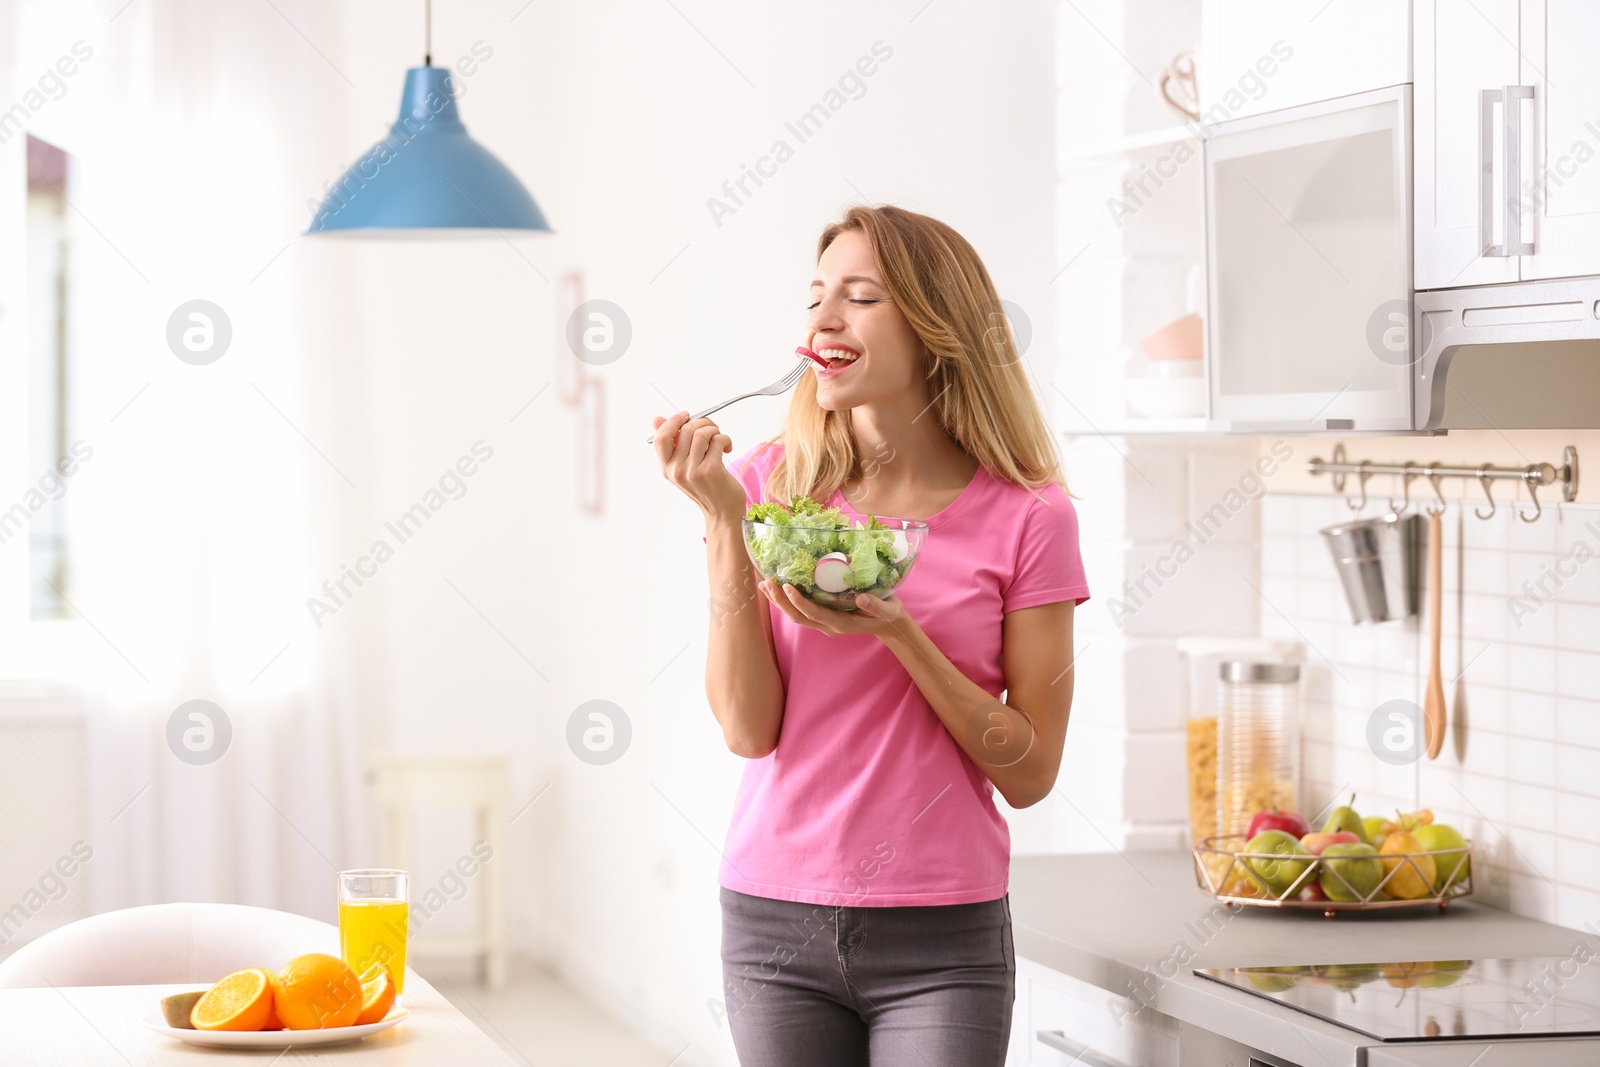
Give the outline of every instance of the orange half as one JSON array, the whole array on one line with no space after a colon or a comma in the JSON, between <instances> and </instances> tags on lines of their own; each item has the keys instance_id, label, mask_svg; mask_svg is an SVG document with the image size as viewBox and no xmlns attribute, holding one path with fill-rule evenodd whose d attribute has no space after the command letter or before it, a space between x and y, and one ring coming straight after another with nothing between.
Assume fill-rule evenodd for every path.
<instances>
[{"instance_id":1,"label":"orange half","mask_svg":"<svg viewBox=\"0 0 1600 1067\"><path fill-rule=\"evenodd\" d=\"M191 1011L190 1021L196 1029L219 1031L257 1031L262 1029L272 1014L273 999L269 976L264 969L251 968L234 972L220 980L202 995Z\"/></svg>"},{"instance_id":2,"label":"orange half","mask_svg":"<svg viewBox=\"0 0 1600 1067\"><path fill-rule=\"evenodd\" d=\"M395 987L386 967L380 963L374 963L359 976L362 993L362 1004L354 1025L363 1025L380 1021L388 1014L395 1000Z\"/></svg>"}]
</instances>

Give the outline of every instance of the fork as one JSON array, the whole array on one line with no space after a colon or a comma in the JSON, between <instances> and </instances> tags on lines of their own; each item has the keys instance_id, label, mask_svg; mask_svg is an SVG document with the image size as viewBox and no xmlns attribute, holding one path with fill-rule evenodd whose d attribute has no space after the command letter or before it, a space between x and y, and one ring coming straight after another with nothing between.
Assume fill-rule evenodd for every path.
<instances>
[{"instance_id":1,"label":"fork","mask_svg":"<svg viewBox=\"0 0 1600 1067\"><path fill-rule=\"evenodd\" d=\"M797 362L794 368L779 380L763 388L736 396L719 404L692 415L690 421L708 416L738 401L755 396L763 396L780 395L790 390L807 370L810 364L803 360ZM653 444L655 433L647 439L647 444Z\"/></svg>"}]
</instances>

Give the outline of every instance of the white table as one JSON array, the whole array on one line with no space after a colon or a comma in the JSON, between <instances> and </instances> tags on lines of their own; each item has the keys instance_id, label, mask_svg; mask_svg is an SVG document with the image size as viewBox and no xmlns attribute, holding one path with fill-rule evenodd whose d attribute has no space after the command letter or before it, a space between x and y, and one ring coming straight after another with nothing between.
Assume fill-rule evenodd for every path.
<instances>
[{"instance_id":1,"label":"white table","mask_svg":"<svg viewBox=\"0 0 1600 1067\"><path fill-rule=\"evenodd\" d=\"M162 996L199 987L191 983L176 985L103 986L0 990L0 1067L53 1064L127 1064L136 1067L238 1065L247 1061L267 1065L282 1051L211 1049L190 1045L148 1030L140 1020L148 1013L159 1011ZM292 1051L283 1061L316 1056L320 1065L381 1064L397 1067L453 1067L464 1064L487 1067L515 1067L517 1062L426 981L408 970L402 1006L411 1014L405 1021L383 1032L352 1043Z\"/></svg>"}]
</instances>

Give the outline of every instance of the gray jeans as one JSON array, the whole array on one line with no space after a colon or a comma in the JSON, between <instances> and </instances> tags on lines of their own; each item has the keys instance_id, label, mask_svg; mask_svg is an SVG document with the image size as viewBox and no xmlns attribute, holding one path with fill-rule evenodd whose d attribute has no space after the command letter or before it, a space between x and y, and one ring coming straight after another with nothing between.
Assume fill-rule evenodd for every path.
<instances>
[{"instance_id":1,"label":"gray jeans","mask_svg":"<svg viewBox=\"0 0 1600 1067\"><path fill-rule=\"evenodd\" d=\"M970 904L893 907L829 907L753 896L721 888L722 955L727 1017L741 1067L1000 1067L1004 1063L1014 1000L1015 965L1008 897Z\"/></svg>"}]
</instances>

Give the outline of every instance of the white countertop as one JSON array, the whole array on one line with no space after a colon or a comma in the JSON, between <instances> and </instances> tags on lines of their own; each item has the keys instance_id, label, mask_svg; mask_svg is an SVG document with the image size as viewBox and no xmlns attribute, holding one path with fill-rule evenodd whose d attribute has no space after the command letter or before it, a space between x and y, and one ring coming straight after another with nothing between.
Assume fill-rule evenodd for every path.
<instances>
[{"instance_id":1,"label":"white countertop","mask_svg":"<svg viewBox=\"0 0 1600 1067\"><path fill-rule=\"evenodd\" d=\"M1192 974L1194 968L1569 955L1581 940L1600 952L1600 939L1573 929L1519 917L1464 899L1450 904L1448 911L1403 909L1326 919L1319 913L1248 907L1232 916L1195 885L1192 859L1186 851L1014 857L1010 890L1015 953L1050 969L1130 999L1129 1010L1151 1010L1213 1031L1289 1060L1338 1067L1466 1067L1491 1043L1471 1040L1443 1046L1385 1046L1365 1036ZM1478 1067L1537 1062L1543 1067L1600 1063L1600 1038L1549 1038L1528 1042L1496 1042L1501 1058L1486 1054Z\"/></svg>"}]
</instances>

